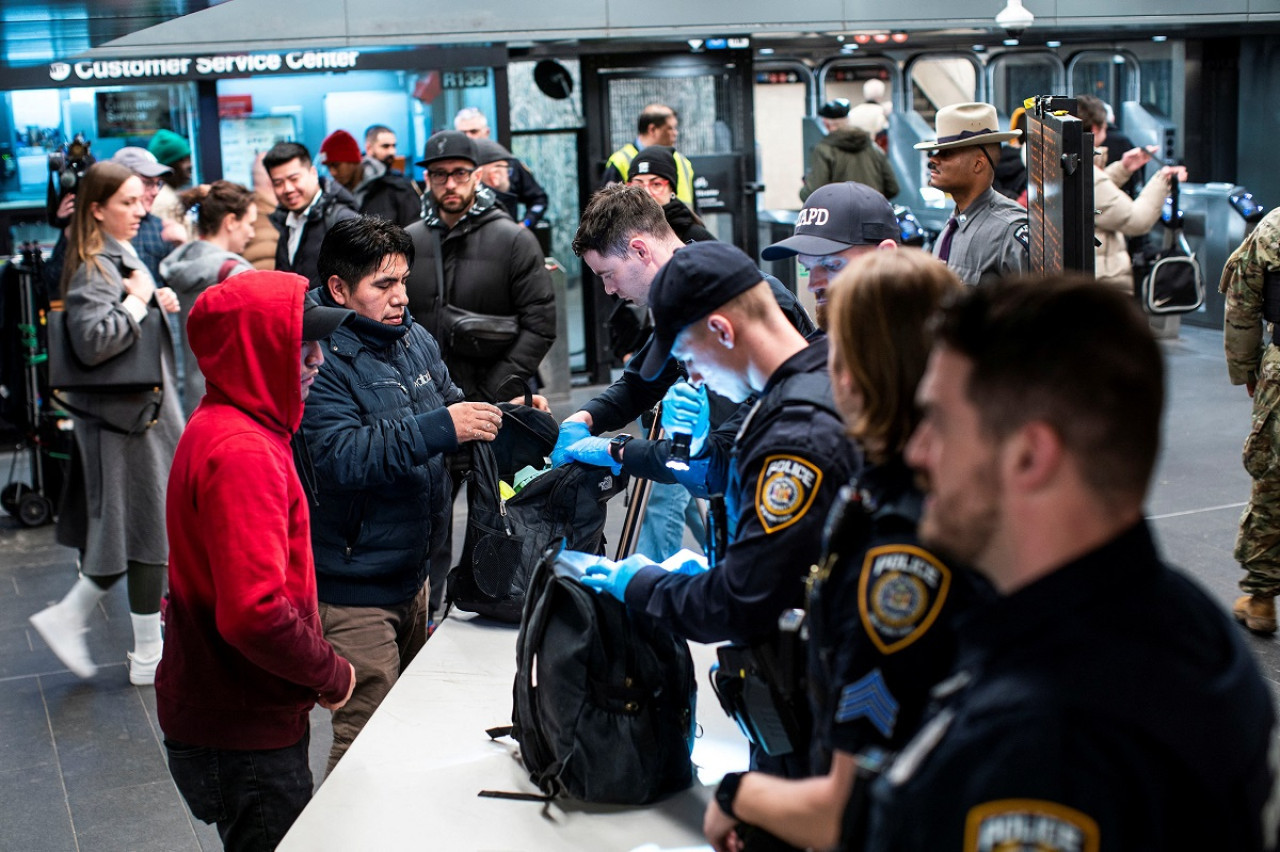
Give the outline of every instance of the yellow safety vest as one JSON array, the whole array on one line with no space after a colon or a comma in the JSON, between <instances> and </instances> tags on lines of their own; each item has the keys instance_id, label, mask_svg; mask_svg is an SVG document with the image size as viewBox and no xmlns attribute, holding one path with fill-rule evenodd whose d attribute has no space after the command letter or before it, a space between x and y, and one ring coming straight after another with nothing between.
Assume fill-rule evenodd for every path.
<instances>
[{"instance_id":1,"label":"yellow safety vest","mask_svg":"<svg viewBox=\"0 0 1280 852\"><path fill-rule=\"evenodd\" d=\"M677 168L678 181L675 190L675 195L693 210L695 198L693 185L694 171L691 161L686 157L678 152L673 152ZM628 143L622 148L616 151L610 156L607 162L607 166L612 166L622 177L624 183L629 179L629 171L630 163L639 152L634 143Z\"/></svg>"}]
</instances>

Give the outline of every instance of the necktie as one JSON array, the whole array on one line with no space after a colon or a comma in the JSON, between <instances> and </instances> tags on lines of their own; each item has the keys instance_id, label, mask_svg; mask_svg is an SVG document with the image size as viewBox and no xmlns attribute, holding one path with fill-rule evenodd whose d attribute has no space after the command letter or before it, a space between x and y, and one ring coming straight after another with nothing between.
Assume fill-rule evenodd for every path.
<instances>
[{"instance_id":1,"label":"necktie","mask_svg":"<svg viewBox=\"0 0 1280 852\"><path fill-rule=\"evenodd\" d=\"M953 215L947 222L941 235L937 257L945 263L949 260L950 251L953 236L958 227L958 221Z\"/></svg>"}]
</instances>

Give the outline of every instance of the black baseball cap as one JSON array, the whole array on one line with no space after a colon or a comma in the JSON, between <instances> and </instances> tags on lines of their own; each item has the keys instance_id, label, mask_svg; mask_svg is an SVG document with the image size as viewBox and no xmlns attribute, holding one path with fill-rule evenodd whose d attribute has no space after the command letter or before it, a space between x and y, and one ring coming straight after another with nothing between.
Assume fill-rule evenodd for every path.
<instances>
[{"instance_id":1,"label":"black baseball cap","mask_svg":"<svg viewBox=\"0 0 1280 852\"><path fill-rule=\"evenodd\" d=\"M878 244L886 239L900 240L900 231L893 207L881 193L861 183L849 181L824 185L811 194L797 217L794 235L764 248L762 258L769 261L778 260L799 254L822 256L833 254L854 246Z\"/></svg>"},{"instance_id":2,"label":"black baseball cap","mask_svg":"<svg viewBox=\"0 0 1280 852\"><path fill-rule=\"evenodd\" d=\"M472 139L476 154L476 165L481 166L501 161L515 162L516 158L506 147L491 139L485 138Z\"/></svg>"},{"instance_id":3,"label":"black baseball cap","mask_svg":"<svg viewBox=\"0 0 1280 852\"><path fill-rule=\"evenodd\" d=\"M310 297L305 300L302 329L302 341L315 341L327 338L356 313L352 310L343 308L337 308L320 305Z\"/></svg>"},{"instance_id":4,"label":"black baseball cap","mask_svg":"<svg viewBox=\"0 0 1280 852\"><path fill-rule=\"evenodd\" d=\"M671 349L680 332L742 293L763 281L763 274L747 255L729 243L713 241L693 243L676 251L671 260L660 269L652 282L648 301L654 327L652 343L641 367L641 376L650 381L658 376L671 356Z\"/></svg>"},{"instance_id":5,"label":"black baseball cap","mask_svg":"<svg viewBox=\"0 0 1280 852\"><path fill-rule=\"evenodd\" d=\"M417 166L426 167L436 161L448 159L463 159L468 160L474 165L478 165L477 153L472 139L462 132L454 130L443 130L434 134L427 140L424 150L424 158L416 163Z\"/></svg>"}]
</instances>

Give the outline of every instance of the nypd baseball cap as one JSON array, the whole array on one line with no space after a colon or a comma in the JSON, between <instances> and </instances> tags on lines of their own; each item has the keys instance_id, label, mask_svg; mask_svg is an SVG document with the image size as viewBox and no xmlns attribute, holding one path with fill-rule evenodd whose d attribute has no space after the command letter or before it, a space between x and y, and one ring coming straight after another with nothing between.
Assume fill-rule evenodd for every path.
<instances>
[{"instance_id":1,"label":"nypd baseball cap","mask_svg":"<svg viewBox=\"0 0 1280 852\"><path fill-rule=\"evenodd\" d=\"M426 142L423 160L416 162L417 166L426 167L434 162L447 159L464 159L469 161L474 165L478 164L478 159L473 140L462 132L453 130L443 130L432 135Z\"/></svg>"},{"instance_id":2,"label":"nypd baseball cap","mask_svg":"<svg viewBox=\"0 0 1280 852\"><path fill-rule=\"evenodd\" d=\"M848 181L824 185L811 194L797 217L794 235L764 248L762 258L769 261L778 260L799 254L822 256L833 254L854 246L876 245L886 239L899 241L900 231L893 207L881 193L861 183Z\"/></svg>"},{"instance_id":3,"label":"nypd baseball cap","mask_svg":"<svg viewBox=\"0 0 1280 852\"><path fill-rule=\"evenodd\" d=\"M652 282L648 301L654 327L652 343L639 372L647 381L659 376L670 357L675 339L683 330L762 281L763 274L746 254L729 243L713 241L693 243L676 251L671 260L660 269Z\"/></svg>"}]
</instances>

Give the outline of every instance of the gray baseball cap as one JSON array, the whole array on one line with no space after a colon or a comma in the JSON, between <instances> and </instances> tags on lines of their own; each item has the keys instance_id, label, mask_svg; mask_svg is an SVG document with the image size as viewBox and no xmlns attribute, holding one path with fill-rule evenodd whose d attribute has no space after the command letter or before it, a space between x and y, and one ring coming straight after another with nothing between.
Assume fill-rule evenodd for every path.
<instances>
[{"instance_id":1,"label":"gray baseball cap","mask_svg":"<svg viewBox=\"0 0 1280 852\"><path fill-rule=\"evenodd\" d=\"M121 148L111 159L110 162L126 167L142 177L153 178L172 173L173 169L160 163L154 155L144 148L132 146Z\"/></svg>"}]
</instances>

